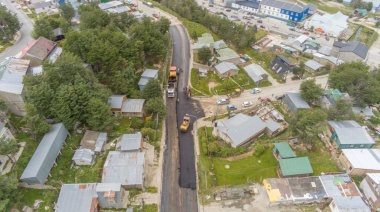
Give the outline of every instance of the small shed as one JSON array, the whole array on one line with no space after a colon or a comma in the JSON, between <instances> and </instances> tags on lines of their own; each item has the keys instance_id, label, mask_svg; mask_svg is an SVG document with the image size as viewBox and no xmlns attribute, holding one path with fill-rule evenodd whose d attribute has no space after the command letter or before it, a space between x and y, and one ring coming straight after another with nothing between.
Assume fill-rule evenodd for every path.
<instances>
[{"instance_id":1,"label":"small shed","mask_svg":"<svg viewBox=\"0 0 380 212\"><path fill-rule=\"evenodd\" d=\"M280 178L281 177L304 177L308 176L313 173L313 169L312 168L309 160L308 157L299 157L297 158L280 159L279 162L279 169L278 169Z\"/></svg>"},{"instance_id":2,"label":"small shed","mask_svg":"<svg viewBox=\"0 0 380 212\"><path fill-rule=\"evenodd\" d=\"M263 81L268 79L268 75L267 73L260 65L256 64L253 63L245 67L244 68L245 71L249 76L257 85Z\"/></svg>"},{"instance_id":3,"label":"small shed","mask_svg":"<svg viewBox=\"0 0 380 212\"><path fill-rule=\"evenodd\" d=\"M274 148L273 153L277 160L291 158L295 158L296 156L295 154L287 142L279 142L274 144Z\"/></svg>"},{"instance_id":4,"label":"small shed","mask_svg":"<svg viewBox=\"0 0 380 212\"><path fill-rule=\"evenodd\" d=\"M233 50L229 48L224 48L222 49L216 50L216 53L218 62L230 62L236 65L241 63L241 59L239 55Z\"/></svg>"},{"instance_id":5,"label":"small shed","mask_svg":"<svg viewBox=\"0 0 380 212\"><path fill-rule=\"evenodd\" d=\"M128 117L138 117L142 118L144 115L144 107L145 99L127 99L123 104L122 109L121 111L123 116Z\"/></svg>"},{"instance_id":6,"label":"small shed","mask_svg":"<svg viewBox=\"0 0 380 212\"><path fill-rule=\"evenodd\" d=\"M310 107L308 103L301 97L300 93L287 92L285 95L284 102L287 106L290 111L294 113L295 113L300 109L309 109Z\"/></svg>"},{"instance_id":7,"label":"small shed","mask_svg":"<svg viewBox=\"0 0 380 212\"><path fill-rule=\"evenodd\" d=\"M127 97L124 95L113 95L108 98L108 104L110 105L112 113L116 115L117 114L121 114L122 107L124 102L126 101Z\"/></svg>"},{"instance_id":8,"label":"small shed","mask_svg":"<svg viewBox=\"0 0 380 212\"><path fill-rule=\"evenodd\" d=\"M271 137L272 137L278 133L281 129L281 125L276 122L272 119L269 119L266 123L266 133Z\"/></svg>"},{"instance_id":9,"label":"small shed","mask_svg":"<svg viewBox=\"0 0 380 212\"><path fill-rule=\"evenodd\" d=\"M215 69L219 77L224 78L232 76L237 75L239 70L237 66L234 64L230 62L222 62L215 66Z\"/></svg>"},{"instance_id":10,"label":"small shed","mask_svg":"<svg viewBox=\"0 0 380 212\"><path fill-rule=\"evenodd\" d=\"M201 68L199 68L199 76L202 77L207 77L207 69Z\"/></svg>"},{"instance_id":11,"label":"small shed","mask_svg":"<svg viewBox=\"0 0 380 212\"><path fill-rule=\"evenodd\" d=\"M141 152L143 147L143 138L141 133L137 133L133 134L123 134L123 135L119 140L119 141L116 146L116 150L124 152Z\"/></svg>"},{"instance_id":12,"label":"small shed","mask_svg":"<svg viewBox=\"0 0 380 212\"><path fill-rule=\"evenodd\" d=\"M94 161L95 155L96 154L92 151L88 149L81 148L76 150L72 159L73 162L77 165L92 165Z\"/></svg>"},{"instance_id":13,"label":"small shed","mask_svg":"<svg viewBox=\"0 0 380 212\"><path fill-rule=\"evenodd\" d=\"M321 69L324 65L317 62L313 60L308 60L305 64L305 70L311 72L315 72Z\"/></svg>"},{"instance_id":14,"label":"small shed","mask_svg":"<svg viewBox=\"0 0 380 212\"><path fill-rule=\"evenodd\" d=\"M87 149L88 149L97 153L101 152L103 149L103 147L107 140L107 133L103 132L99 132L88 130L87 129L82 139L80 144L82 148Z\"/></svg>"},{"instance_id":15,"label":"small shed","mask_svg":"<svg viewBox=\"0 0 380 212\"><path fill-rule=\"evenodd\" d=\"M158 70L152 69L146 69L142 74L140 79L138 83L139 89L141 91L143 90L145 86L148 82L149 80L154 79L158 79Z\"/></svg>"}]
</instances>

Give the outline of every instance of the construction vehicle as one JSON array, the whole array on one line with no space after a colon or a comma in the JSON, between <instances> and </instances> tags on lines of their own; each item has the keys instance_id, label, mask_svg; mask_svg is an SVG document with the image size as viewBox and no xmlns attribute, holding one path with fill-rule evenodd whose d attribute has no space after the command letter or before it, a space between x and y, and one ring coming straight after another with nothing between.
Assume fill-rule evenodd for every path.
<instances>
[{"instance_id":1,"label":"construction vehicle","mask_svg":"<svg viewBox=\"0 0 380 212\"><path fill-rule=\"evenodd\" d=\"M178 71L176 66L171 66L169 70L168 86L167 91L167 97L172 98L176 97L175 96L175 92L177 79L177 73Z\"/></svg>"},{"instance_id":2,"label":"construction vehicle","mask_svg":"<svg viewBox=\"0 0 380 212\"><path fill-rule=\"evenodd\" d=\"M241 92L241 89L238 88L234 90L236 91L232 93L227 95L229 98L234 98L240 96Z\"/></svg>"},{"instance_id":3,"label":"construction vehicle","mask_svg":"<svg viewBox=\"0 0 380 212\"><path fill-rule=\"evenodd\" d=\"M189 116L184 116L183 121L180 127L180 131L183 132L187 132L188 129L190 124L191 120Z\"/></svg>"}]
</instances>

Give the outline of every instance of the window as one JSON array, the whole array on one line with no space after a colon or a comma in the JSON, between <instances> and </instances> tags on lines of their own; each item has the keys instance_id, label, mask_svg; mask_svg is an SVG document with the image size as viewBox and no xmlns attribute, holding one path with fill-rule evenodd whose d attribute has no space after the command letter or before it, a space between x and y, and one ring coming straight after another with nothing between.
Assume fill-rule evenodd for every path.
<instances>
[{"instance_id":1,"label":"window","mask_svg":"<svg viewBox=\"0 0 380 212\"><path fill-rule=\"evenodd\" d=\"M289 11L287 11L286 14L289 14Z\"/></svg>"},{"instance_id":2,"label":"window","mask_svg":"<svg viewBox=\"0 0 380 212\"><path fill-rule=\"evenodd\" d=\"M364 147L363 143L361 146L360 144L360 148L363 148Z\"/></svg>"},{"instance_id":3,"label":"window","mask_svg":"<svg viewBox=\"0 0 380 212\"><path fill-rule=\"evenodd\" d=\"M296 21L299 19L297 18L293 19Z\"/></svg>"},{"instance_id":4,"label":"window","mask_svg":"<svg viewBox=\"0 0 380 212\"><path fill-rule=\"evenodd\" d=\"M355 146L353 145L351 145L348 147L352 148Z\"/></svg>"},{"instance_id":5,"label":"window","mask_svg":"<svg viewBox=\"0 0 380 212\"><path fill-rule=\"evenodd\" d=\"M291 15L293 15L293 12L291 12Z\"/></svg>"}]
</instances>

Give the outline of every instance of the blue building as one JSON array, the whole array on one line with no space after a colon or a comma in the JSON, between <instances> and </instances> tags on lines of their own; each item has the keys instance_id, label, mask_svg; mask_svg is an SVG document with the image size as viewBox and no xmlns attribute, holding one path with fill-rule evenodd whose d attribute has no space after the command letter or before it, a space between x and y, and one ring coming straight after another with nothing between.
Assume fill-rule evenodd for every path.
<instances>
[{"instance_id":1,"label":"blue building","mask_svg":"<svg viewBox=\"0 0 380 212\"><path fill-rule=\"evenodd\" d=\"M309 11L309 7L308 6L297 3L293 3L285 2L274 0L263 0L260 5L260 9L261 13L262 13L277 19L295 22L300 22L304 20L307 16Z\"/></svg>"}]
</instances>

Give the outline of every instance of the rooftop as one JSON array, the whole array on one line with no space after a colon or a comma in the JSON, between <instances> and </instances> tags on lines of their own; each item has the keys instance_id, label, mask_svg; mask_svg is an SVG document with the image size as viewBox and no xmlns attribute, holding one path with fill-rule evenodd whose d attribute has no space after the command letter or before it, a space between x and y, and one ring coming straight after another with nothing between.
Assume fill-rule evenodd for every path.
<instances>
[{"instance_id":1,"label":"rooftop","mask_svg":"<svg viewBox=\"0 0 380 212\"><path fill-rule=\"evenodd\" d=\"M58 212L66 212L70 211L83 212L95 211L97 206L97 202L96 183L88 183L84 184L63 184L61 188L57 203L56 202L55 211Z\"/></svg>"},{"instance_id":2,"label":"rooftop","mask_svg":"<svg viewBox=\"0 0 380 212\"><path fill-rule=\"evenodd\" d=\"M259 65L254 63L251 64L243 68L246 72L255 83L256 81L256 83L263 79L262 75L268 75L266 71Z\"/></svg>"},{"instance_id":3,"label":"rooftop","mask_svg":"<svg viewBox=\"0 0 380 212\"><path fill-rule=\"evenodd\" d=\"M353 167L354 168L358 169L371 170L376 170L380 171L380 149L342 149L343 154L344 154Z\"/></svg>"},{"instance_id":4,"label":"rooftop","mask_svg":"<svg viewBox=\"0 0 380 212\"><path fill-rule=\"evenodd\" d=\"M17 59L11 57L7 57L0 65L0 92L3 92L15 94L22 94L24 86L23 83L23 78L26 74L29 67L30 60Z\"/></svg>"},{"instance_id":5,"label":"rooftop","mask_svg":"<svg viewBox=\"0 0 380 212\"><path fill-rule=\"evenodd\" d=\"M306 109L310 108L310 107L306 101L302 98L300 93L288 92L286 92L286 96L293 102L297 109Z\"/></svg>"},{"instance_id":6,"label":"rooftop","mask_svg":"<svg viewBox=\"0 0 380 212\"><path fill-rule=\"evenodd\" d=\"M308 157L299 157L297 158L280 159L279 162L279 163L282 175L285 176L289 176L305 174L312 174L313 172L313 170L310 164Z\"/></svg>"},{"instance_id":7,"label":"rooftop","mask_svg":"<svg viewBox=\"0 0 380 212\"><path fill-rule=\"evenodd\" d=\"M217 50L216 51L219 56L217 58L218 60L223 61L236 58L240 58L240 56L233 50L229 48L225 48Z\"/></svg>"},{"instance_id":8,"label":"rooftop","mask_svg":"<svg viewBox=\"0 0 380 212\"><path fill-rule=\"evenodd\" d=\"M143 181L144 158L145 154L144 152L131 153L125 152L110 151L105 162L103 171L102 176L102 183L120 183L123 185L142 185Z\"/></svg>"},{"instance_id":9,"label":"rooftop","mask_svg":"<svg viewBox=\"0 0 380 212\"><path fill-rule=\"evenodd\" d=\"M28 43L28 45L26 49L22 50L22 54L21 58L23 58L25 56L29 56L42 60L46 59L47 57L57 44L54 42L50 40L43 37L39 37L38 39L30 43Z\"/></svg>"},{"instance_id":10,"label":"rooftop","mask_svg":"<svg viewBox=\"0 0 380 212\"><path fill-rule=\"evenodd\" d=\"M315 71L319 69L324 66L324 65L317 62L313 60L309 60L305 63L305 67L306 66L310 68Z\"/></svg>"},{"instance_id":11,"label":"rooftop","mask_svg":"<svg viewBox=\"0 0 380 212\"><path fill-rule=\"evenodd\" d=\"M230 62L223 62L219 63L219 64L215 66L215 68L220 75L221 73L221 75L226 73L227 72L231 70L239 70L237 66Z\"/></svg>"},{"instance_id":12,"label":"rooftop","mask_svg":"<svg viewBox=\"0 0 380 212\"><path fill-rule=\"evenodd\" d=\"M253 117L240 113L230 119L223 121L218 122L217 127L220 131L228 135L231 140L234 146L238 146L240 145L252 137L263 131L266 127L265 123L257 116L253 116Z\"/></svg>"},{"instance_id":13,"label":"rooftop","mask_svg":"<svg viewBox=\"0 0 380 212\"><path fill-rule=\"evenodd\" d=\"M295 12L300 13L304 12L308 7L304 5L296 3L285 2L281 1L273 0L263 0L261 3L261 4L269 6L286 10Z\"/></svg>"},{"instance_id":14,"label":"rooftop","mask_svg":"<svg viewBox=\"0 0 380 212\"><path fill-rule=\"evenodd\" d=\"M359 56L363 59L365 59L367 56L369 49L367 46L360 42L354 41L356 42L347 42L345 43L337 41L334 41L333 46L339 47L340 48L339 51L342 52L352 52Z\"/></svg>"},{"instance_id":15,"label":"rooftop","mask_svg":"<svg viewBox=\"0 0 380 212\"><path fill-rule=\"evenodd\" d=\"M120 151L139 151L139 150L141 147L142 138L142 134L140 133L136 133L134 134L123 134L120 141L117 146L116 149L120 148Z\"/></svg>"},{"instance_id":16,"label":"rooftop","mask_svg":"<svg viewBox=\"0 0 380 212\"><path fill-rule=\"evenodd\" d=\"M125 6L119 6L121 7L111 8L107 9L106 11L110 13L120 13L127 12L131 10L129 7Z\"/></svg>"},{"instance_id":17,"label":"rooftop","mask_svg":"<svg viewBox=\"0 0 380 212\"><path fill-rule=\"evenodd\" d=\"M123 101L126 96L124 95L113 95L108 98L108 103L111 107L112 108L121 109L123 105Z\"/></svg>"},{"instance_id":18,"label":"rooftop","mask_svg":"<svg viewBox=\"0 0 380 212\"><path fill-rule=\"evenodd\" d=\"M352 211L369 212L371 211L364 201L363 201L362 197L358 196L354 196L350 197L337 197L333 198L333 200L336 206L339 210L340 211Z\"/></svg>"},{"instance_id":19,"label":"rooftop","mask_svg":"<svg viewBox=\"0 0 380 212\"><path fill-rule=\"evenodd\" d=\"M281 157L281 158L285 159L286 158L292 158L296 157L295 153L293 151L290 147L288 143L286 142L279 142L274 144L275 147L279 153Z\"/></svg>"},{"instance_id":20,"label":"rooftop","mask_svg":"<svg viewBox=\"0 0 380 212\"><path fill-rule=\"evenodd\" d=\"M92 151L88 149L81 148L76 150L72 159L72 160L76 161L74 160L79 160L87 162L88 164L92 164L94 156L95 153Z\"/></svg>"},{"instance_id":21,"label":"rooftop","mask_svg":"<svg viewBox=\"0 0 380 212\"><path fill-rule=\"evenodd\" d=\"M152 78L156 78L158 73L158 70L154 69L145 69L141 76L143 78L147 78L151 79Z\"/></svg>"},{"instance_id":22,"label":"rooftop","mask_svg":"<svg viewBox=\"0 0 380 212\"><path fill-rule=\"evenodd\" d=\"M98 6L100 9L105 10L116 7L123 5L124 4L120 1L112 1L104 3L99 3Z\"/></svg>"},{"instance_id":23,"label":"rooftop","mask_svg":"<svg viewBox=\"0 0 380 212\"><path fill-rule=\"evenodd\" d=\"M51 52L48 57L49 62L55 63L55 61L59 58L62 53L63 50L62 47L57 47L55 48L51 51Z\"/></svg>"},{"instance_id":24,"label":"rooftop","mask_svg":"<svg viewBox=\"0 0 380 212\"><path fill-rule=\"evenodd\" d=\"M143 112L143 108L145 101L145 99L127 99L124 103L122 107L122 112L131 113L138 113Z\"/></svg>"},{"instance_id":25,"label":"rooftop","mask_svg":"<svg viewBox=\"0 0 380 212\"><path fill-rule=\"evenodd\" d=\"M201 37L198 37L197 43L200 44L213 44L214 42L214 40L211 34L207 33L203 33Z\"/></svg>"},{"instance_id":26,"label":"rooftop","mask_svg":"<svg viewBox=\"0 0 380 212\"><path fill-rule=\"evenodd\" d=\"M253 8L259 9L260 4L259 2L245 1L236 1L235 3L239 5Z\"/></svg>"},{"instance_id":27,"label":"rooftop","mask_svg":"<svg viewBox=\"0 0 380 212\"><path fill-rule=\"evenodd\" d=\"M219 49L227 48L228 47L226 43L222 40L220 40L215 42L214 43L214 49L218 50Z\"/></svg>"},{"instance_id":28,"label":"rooftop","mask_svg":"<svg viewBox=\"0 0 380 212\"><path fill-rule=\"evenodd\" d=\"M329 125L334 128L335 131L338 137L341 144L374 144L375 142L373 138L371 136L367 131L366 129L362 128L359 124L352 120L348 120L344 121L328 121Z\"/></svg>"}]
</instances>

